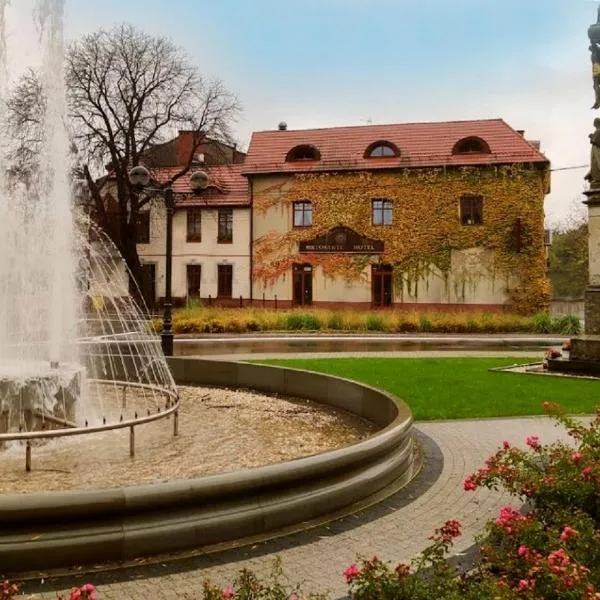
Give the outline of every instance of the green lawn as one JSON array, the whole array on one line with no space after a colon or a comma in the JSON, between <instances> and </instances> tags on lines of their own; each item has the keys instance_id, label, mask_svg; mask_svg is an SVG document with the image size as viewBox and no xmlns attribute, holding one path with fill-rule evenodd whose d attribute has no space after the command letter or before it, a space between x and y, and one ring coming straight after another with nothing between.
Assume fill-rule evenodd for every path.
<instances>
[{"instance_id":1,"label":"green lawn","mask_svg":"<svg viewBox=\"0 0 600 600\"><path fill-rule=\"evenodd\" d=\"M300 359L259 361L263 363L323 372L363 382L388 391L403 399L410 407L416 419L423 420L535 415L544 413L542 406L543 401L555 402L574 414L592 413L600 402L600 381L541 376L488 371L492 368L528 362L532 359L498 358L339 358L335 359Z\"/></svg>"}]
</instances>

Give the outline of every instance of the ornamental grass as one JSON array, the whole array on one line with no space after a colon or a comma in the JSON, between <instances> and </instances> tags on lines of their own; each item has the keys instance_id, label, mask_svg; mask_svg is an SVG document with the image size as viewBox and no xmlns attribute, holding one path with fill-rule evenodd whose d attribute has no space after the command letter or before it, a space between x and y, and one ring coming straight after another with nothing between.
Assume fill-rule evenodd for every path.
<instances>
[{"instance_id":1,"label":"ornamental grass","mask_svg":"<svg viewBox=\"0 0 600 600\"><path fill-rule=\"evenodd\" d=\"M442 333L457 334L526 333L576 335L582 330L579 319L574 316L551 317L548 313L539 313L530 317L507 313L480 312L476 313L424 313L389 310L384 311L309 309L305 308L291 309L196 307L174 311L173 329L176 334L197 334L271 332L359 332L382 333ZM157 319L153 322L157 331L162 328L162 320Z\"/></svg>"}]
</instances>

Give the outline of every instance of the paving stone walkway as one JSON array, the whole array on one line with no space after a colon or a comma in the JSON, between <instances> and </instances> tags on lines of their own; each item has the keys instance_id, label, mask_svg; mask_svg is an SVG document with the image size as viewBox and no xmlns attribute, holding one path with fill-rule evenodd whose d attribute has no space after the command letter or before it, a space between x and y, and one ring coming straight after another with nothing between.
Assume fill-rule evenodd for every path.
<instances>
[{"instance_id":1,"label":"paving stone walkway","mask_svg":"<svg viewBox=\"0 0 600 600\"><path fill-rule=\"evenodd\" d=\"M329 591L333 599L344 596L346 589L342 575L343 569L360 555L369 557L375 554L392 561L408 560L424 548L432 531L446 520L452 518L462 521L464 534L455 549L460 554L469 549L486 521L495 515L501 506L515 503L512 499L499 493L483 490L473 493L463 492L462 483L465 476L481 466L484 460L504 439L522 446L527 435L539 435L542 441L551 441L564 436L549 418L531 418L433 422L423 422L416 425L418 439L425 451L426 461L422 473L409 486L379 505L319 528L248 548L119 570L87 576L75 576L64 579L32 582L25 588L25 597L51 600L56 598L56 592L90 580L98 585L99 600L134 600L199 598L203 580L207 578L223 585L231 581L240 568L246 567L265 575L275 555L281 557L286 575L294 582L302 581L306 590Z\"/></svg>"}]
</instances>

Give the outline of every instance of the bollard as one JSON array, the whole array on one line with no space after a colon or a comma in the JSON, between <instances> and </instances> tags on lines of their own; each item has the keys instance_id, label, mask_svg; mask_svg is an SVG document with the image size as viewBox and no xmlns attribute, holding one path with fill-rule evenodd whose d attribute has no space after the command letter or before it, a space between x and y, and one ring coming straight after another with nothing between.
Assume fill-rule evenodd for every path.
<instances>
[{"instance_id":1,"label":"bollard","mask_svg":"<svg viewBox=\"0 0 600 600\"><path fill-rule=\"evenodd\" d=\"M174 415L173 432L174 437L178 436L178 410L177 410L172 414Z\"/></svg>"},{"instance_id":2,"label":"bollard","mask_svg":"<svg viewBox=\"0 0 600 600\"><path fill-rule=\"evenodd\" d=\"M125 409L126 409L127 403L127 386L124 385L123 387L122 400L122 408Z\"/></svg>"},{"instance_id":3,"label":"bollard","mask_svg":"<svg viewBox=\"0 0 600 600\"><path fill-rule=\"evenodd\" d=\"M212 306L212 297L210 293L208 297L208 302L209 306Z\"/></svg>"},{"instance_id":4,"label":"bollard","mask_svg":"<svg viewBox=\"0 0 600 600\"><path fill-rule=\"evenodd\" d=\"M130 426L130 457L134 457L135 455L135 435L134 426Z\"/></svg>"},{"instance_id":5,"label":"bollard","mask_svg":"<svg viewBox=\"0 0 600 600\"><path fill-rule=\"evenodd\" d=\"M240 305L239 303L240 308L243 308L243 299L241 294L239 299Z\"/></svg>"},{"instance_id":6,"label":"bollard","mask_svg":"<svg viewBox=\"0 0 600 600\"><path fill-rule=\"evenodd\" d=\"M276 311L277 309L277 305L278 301L277 299L277 295L275 295L274 298L274 305Z\"/></svg>"},{"instance_id":7,"label":"bollard","mask_svg":"<svg viewBox=\"0 0 600 600\"><path fill-rule=\"evenodd\" d=\"M264 309L266 304L266 299L265 292L263 292L262 299L262 305Z\"/></svg>"},{"instance_id":8,"label":"bollard","mask_svg":"<svg viewBox=\"0 0 600 600\"><path fill-rule=\"evenodd\" d=\"M31 442L27 440L26 445L26 472L30 472L31 470Z\"/></svg>"}]
</instances>

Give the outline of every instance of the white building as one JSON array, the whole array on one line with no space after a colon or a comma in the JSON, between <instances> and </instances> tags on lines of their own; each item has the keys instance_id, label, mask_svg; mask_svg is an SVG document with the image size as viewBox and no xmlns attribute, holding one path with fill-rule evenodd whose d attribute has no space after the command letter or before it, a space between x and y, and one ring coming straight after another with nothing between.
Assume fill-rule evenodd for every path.
<instances>
[{"instance_id":1,"label":"white building","mask_svg":"<svg viewBox=\"0 0 600 600\"><path fill-rule=\"evenodd\" d=\"M241 175L241 165L220 165L201 168L209 174L209 188L198 195L191 191L189 178L195 169L176 181L173 187L175 196L175 209L173 221L173 250L172 293L175 305L182 305L199 299L204 303L218 303L222 305L239 305L241 296L246 301L249 296L250 268L250 205L247 179ZM145 294L148 305L154 305L164 297L165 283L165 235L166 213L163 201L157 200L140 220L138 251L146 276ZM159 173L154 173L156 178L167 179L181 168L161 168Z\"/></svg>"}]
</instances>

